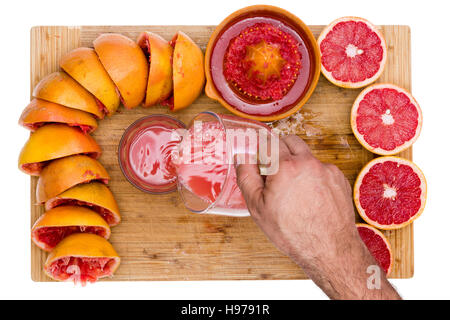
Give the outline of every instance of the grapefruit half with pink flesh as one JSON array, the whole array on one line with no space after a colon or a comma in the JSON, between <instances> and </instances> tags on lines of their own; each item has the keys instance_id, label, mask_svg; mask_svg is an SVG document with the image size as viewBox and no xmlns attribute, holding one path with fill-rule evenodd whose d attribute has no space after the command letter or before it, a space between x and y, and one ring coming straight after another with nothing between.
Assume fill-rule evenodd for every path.
<instances>
[{"instance_id":1,"label":"grapefruit half with pink flesh","mask_svg":"<svg viewBox=\"0 0 450 320\"><path fill-rule=\"evenodd\" d=\"M32 229L32 240L38 247L46 251L50 251L63 239L71 234L84 232L98 235L104 237L105 239L109 239L111 231L105 220L95 212L87 208L75 206L61 206L50 210L38 218Z\"/></svg>"},{"instance_id":2,"label":"grapefruit half with pink flesh","mask_svg":"<svg viewBox=\"0 0 450 320\"><path fill-rule=\"evenodd\" d=\"M366 224L358 223L356 225L360 236L362 240L365 244L371 254L377 262L381 268L385 271L386 275L389 275L392 269L393 261L393 257L391 247L389 242L387 238L377 229Z\"/></svg>"},{"instance_id":3,"label":"grapefruit half with pink flesh","mask_svg":"<svg viewBox=\"0 0 450 320\"><path fill-rule=\"evenodd\" d=\"M46 210L47 210L64 205L74 205L86 207L98 213L110 226L114 226L120 223L121 217L117 203L110 189L103 183L94 181L89 183L82 183L77 185L46 201L45 206Z\"/></svg>"},{"instance_id":4,"label":"grapefruit half with pink flesh","mask_svg":"<svg viewBox=\"0 0 450 320\"><path fill-rule=\"evenodd\" d=\"M385 39L379 30L371 23L363 18L353 17L343 17L334 21L323 30L318 39L318 43L321 55L321 69L322 73L329 81L338 86L346 88L361 88L377 80L383 72L387 58L387 49Z\"/></svg>"},{"instance_id":5,"label":"grapefruit half with pink flesh","mask_svg":"<svg viewBox=\"0 0 450 320\"><path fill-rule=\"evenodd\" d=\"M104 238L97 235L85 233L77 233L64 238L49 254L44 267L45 273L54 280L65 281L73 281L75 284L79 282L84 285L88 282L95 283L99 278L111 277L118 267L120 263L120 258L110 243Z\"/></svg>"},{"instance_id":6,"label":"grapefruit half with pink flesh","mask_svg":"<svg viewBox=\"0 0 450 320\"><path fill-rule=\"evenodd\" d=\"M401 228L409 224L419 216L423 211L425 206L427 187L425 178L422 172L415 164L408 160L397 157L390 156L388 157L380 157L373 160L365 166L357 177L354 187L354 197L355 205L360 215L367 223L380 229L388 230Z\"/></svg>"},{"instance_id":7,"label":"grapefruit half with pink flesh","mask_svg":"<svg viewBox=\"0 0 450 320\"><path fill-rule=\"evenodd\" d=\"M418 104L411 94L404 89L392 84L375 84L362 91L355 101L351 113L351 125L353 132L358 140L368 151L382 155L393 155L405 150L411 146L417 139L420 133L422 125L422 113Z\"/></svg>"}]
</instances>

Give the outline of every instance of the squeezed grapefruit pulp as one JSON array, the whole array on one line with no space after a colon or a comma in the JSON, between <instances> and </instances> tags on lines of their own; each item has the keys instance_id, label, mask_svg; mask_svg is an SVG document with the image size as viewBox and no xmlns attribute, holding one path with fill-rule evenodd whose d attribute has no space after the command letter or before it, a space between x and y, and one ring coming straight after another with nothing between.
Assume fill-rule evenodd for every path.
<instances>
[{"instance_id":1,"label":"squeezed grapefruit pulp","mask_svg":"<svg viewBox=\"0 0 450 320\"><path fill-rule=\"evenodd\" d=\"M45 263L44 268L45 273L53 279L63 281L72 281L75 283L80 282L84 285L88 282L92 283L101 278L111 276L119 266L120 262L120 258L111 244L104 238L94 234L82 233L76 233L64 238L49 254Z\"/></svg>"},{"instance_id":2,"label":"squeezed grapefruit pulp","mask_svg":"<svg viewBox=\"0 0 450 320\"><path fill-rule=\"evenodd\" d=\"M98 258L76 257L64 257L53 262L48 268L48 270L52 275L54 279L62 281L74 281L75 285L79 281L83 286L88 282L92 283L96 282L98 278L106 277L112 275L111 267L116 263L114 259L108 258Z\"/></svg>"},{"instance_id":3,"label":"squeezed grapefruit pulp","mask_svg":"<svg viewBox=\"0 0 450 320\"><path fill-rule=\"evenodd\" d=\"M79 233L86 233L95 234L100 236L106 238L106 229L102 227L92 226L63 226L65 227L57 226L52 226L50 227L44 227L38 228L35 232L34 236L38 242L43 244L42 249L49 251L53 248L63 239L72 234Z\"/></svg>"},{"instance_id":4,"label":"squeezed grapefruit pulp","mask_svg":"<svg viewBox=\"0 0 450 320\"><path fill-rule=\"evenodd\" d=\"M233 21L223 29L213 44L210 59L211 79L215 88L224 101L238 111L254 116L265 116L281 114L296 105L305 94L311 85L314 64L311 58L310 45L303 39L304 34L295 28L294 24L280 16L267 16L243 16Z\"/></svg>"}]
</instances>

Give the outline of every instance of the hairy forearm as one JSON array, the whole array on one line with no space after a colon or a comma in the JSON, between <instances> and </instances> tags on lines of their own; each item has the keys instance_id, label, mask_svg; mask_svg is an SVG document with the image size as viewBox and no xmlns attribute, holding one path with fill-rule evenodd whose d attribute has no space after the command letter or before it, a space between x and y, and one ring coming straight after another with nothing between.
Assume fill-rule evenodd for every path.
<instances>
[{"instance_id":1,"label":"hairy forearm","mask_svg":"<svg viewBox=\"0 0 450 320\"><path fill-rule=\"evenodd\" d=\"M332 299L402 299L391 285L383 272L360 239L354 235L346 239L340 250L333 251L333 255L328 256L324 255L309 259L306 261L298 261L298 263L309 277Z\"/></svg>"}]
</instances>

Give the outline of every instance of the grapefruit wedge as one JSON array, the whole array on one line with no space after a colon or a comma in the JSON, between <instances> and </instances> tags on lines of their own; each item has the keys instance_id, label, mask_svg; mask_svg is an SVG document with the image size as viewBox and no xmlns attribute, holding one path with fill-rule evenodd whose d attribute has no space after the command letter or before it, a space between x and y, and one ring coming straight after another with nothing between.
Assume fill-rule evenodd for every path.
<instances>
[{"instance_id":1,"label":"grapefruit wedge","mask_svg":"<svg viewBox=\"0 0 450 320\"><path fill-rule=\"evenodd\" d=\"M39 178L36 189L37 203L43 203L69 189L76 185L93 181L99 181L105 184L109 182L110 177L104 167L96 160L85 155L76 155L55 160L43 169Z\"/></svg>"},{"instance_id":2,"label":"grapefruit wedge","mask_svg":"<svg viewBox=\"0 0 450 320\"><path fill-rule=\"evenodd\" d=\"M112 193L108 187L104 184L99 182L92 182L77 185L49 200L45 204L46 211L47 210L64 205L75 205L88 207L102 216L105 221L111 226L117 225L121 220L121 218L118 206Z\"/></svg>"},{"instance_id":3,"label":"grapefruit wedge","mask_svg":"<svg viewBox=\"0 0 450 320\"><path fill-rule=\"evenodd\" d=\"M144 100L146 90L148 73L148 64L147 59L139 46L134 41L123 35L111 33L101 35L93 41L94 48L99 57L100 61L111 78L119 90L123 105L129 109L136 107Z\"/></svg>"},{"instance_id":4,"label":"grapefruit wedge","mask_svg":"<svg viewBox=\"0 0 450 320\"><path fill-rule=\"evenodd\" d=\"M36 86L33 91L33 95L34 97L62 105L68 107L88 112L101 119L104 115L96 101L93 95L92 95L72 78L63 72L54 72L43 78Z\"/></svg>"},{"instance_id":5,"label":"grapefruit wedge","mask_svg":"<svg viewBox=\"0 0 450 320\"><path fill-rule=\"evenodd\" d=\"M417 139L420 133L422 125L422 113L418 104L411 94L404 89L392 84L376 84L367 88L361 92L355 101L351 113L351 125L353 132L360 143L369 151L382 155L393 155L405 150L411 146Z\"/></svg>"},{"instance_id":6,"label":"grapefruit wedge","mask_svg":"<svg viewBox=\"0 0 450 320\"><path fill-rule=\"evenodd\" d=\"M18 161L19 169L28 174L33 175L39 175L42 169L49 161L76 154L87 154L97 159L101 154L101 150L99 146L92 137L82 132L76 128L68 126L64 124L48 124L31 133L30 137L22 149Z\"/></svg>"},{"instance_id":7,"label":"grapefruit wedge","mask_svg":"<svg viewBox=\"0 0 450 320\"><path fill-rule=\"evenodd\" d=\"M179 30L171 42L174 47L173 56L173 96L169 99L168 104L172 111L176 111L185 108L193 103L201 93L205 82L204 65L204 57L203 53L196 43L187 35Z\"/></svg>"},{"instance_id":8,"label":"grapefruit wedge","mask_svg":"<svg viewBox=\"0 0 450 320\"><path fill-rule=\"evenodd\" d=\"M93 283L102 278L107 277L111 277L118 267L120 263L120 258L110 243L104 238L97 235L86 233L77 233L64 238L49 254L44 266L44 271L50 278L60 281L73 281L75 284L79 282L84 285L88 282Z\"/></svg>"},{"instance_id":9,"label":"grapefruit wedge","mask_svg":"<svg viewBox=\"0 0 450 320\"><path fill-rule=\"evenodd\" d=\"M150 66L145 100L142 106L148 107L161 102L167 98L168 98L172 91L173 86L172 79L172 59L173 49L169 42L158 35L151 32L146 31L141 33L137 41L139 46L140 46L148 58Z\"/></svg>"},{"instance_id":10,"label":"grapefruit wedge","mask_svg":"<svg viewBox=\"0 0 450 320\"><path fill-rule=\"evenodd\" d=\"M318 39L318 43L321 55L321 69L322 73L329 81L338 86L346 88L361 88L377 80L383 72L387 58L387 49L385 39L379 30L371 23L363 18L353 17L343 17L334 21L323 30Z\"/></svg>"},{"instance_id":11,"label":"grapefruit wedge","mask_svg":"<svg viewBox=\"0 0 450 320\"><path fill-rule=\"evenodd\" d=\"M427 189L425 177L421 171L415 164L408 160L397 157L390 156L375 158L365 166L357 177L354 187L354 197L355 205L360 215L367 223L380 229L388 230L401 228L413 222L423 211L425 206Z\"/></svg>"},{"instance_id":12,"label":"grapefruit wedge","mask_svg":"<svg viewBox=\"0 0 450 320\"><path fill-rule=\"evenodd\" d=\"M92 210L83 207L73 206L61 206L48 211L37 220L32 228L32 240L38 247L46 251L50 251L64 238L74 233L87 233L96 234L105 238L105 239L109 239L111 231L105 220Z\"/></svg>"},{"instance_id":13,"label":"grapefruit wedge","mask_svg":"<svg viewBox=\"0 0 450 320\"><path fill-rule=\"evenodd\" d=\"M380 231L375 228L371 226L366 224L358 223L356 225L360 236L363 241L371 254L375 259L381 268L382 268L388 277L392 269L393 261L393 257L391 247L389 242L387 238Z\"/></svg>"},{"instance_id":14,"label":"grapefruit wedge","mask_svg":"<svg viewBox=\"0 0 450 320\"><path fill-rule=\"evenodd\" d=\"M60 62L61 68L93 95L97 99L97 103L103 113L110 116L115 113L120 104L120 97L115 85L104 68L93 48L80 47L75 49L63 56Z\"/></svg>"},{"instance_id":15,"label":"grapefruit wedge","mask_svg":"<svg viewBox=\"0 0 450 320\"><path fill-rule=\"evenodd\" d=\"M19 121L20 125L32 131L34 131L46 124L53 123L63 123L73 127L77 127L85 133L92 133L97 127L97 123L94 117L89 113L79 110L70 108L54 103L39 99L33 99L27 107L23 111Z\"/></svg>"}]
</instances>

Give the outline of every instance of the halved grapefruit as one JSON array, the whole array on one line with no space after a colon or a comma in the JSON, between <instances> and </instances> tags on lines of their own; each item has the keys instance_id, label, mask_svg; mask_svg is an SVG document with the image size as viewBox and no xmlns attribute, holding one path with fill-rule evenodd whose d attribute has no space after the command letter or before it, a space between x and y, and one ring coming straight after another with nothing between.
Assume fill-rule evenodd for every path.
<instances>
[{"instance_id":1,"label":"halved grapefruit","mask_svg":"<svg viewBox=\"0 0 450 320\"><path fill-rule=\"evenodd\" d=\"M32 240L38 247L46 251L50 251L64 238L74 233L87 233L96 234L105 238L105 239L109 239L111 231L106 221L95 212L87 208L76 206L60 206L46 212L37 220L32 228Z\"/></svg>"},{"instance_id":2,"label":"halved grapefruit","mask_svg":"<svg viewBox=\"0 0 450 320\"><path fill-rule=\"evenodd\" d=\"M63 56L60 62L61 68L86 89L96 98L102 112L108 115L114 114L120 104L120 97L115 85L101 63L96 53L92 48L81 47L73 50Z\"/></svg>"},{"instance_id":3,"label":"halved grapefruit","mask_svg":"<svg viewBox=\"0 0 450 320\"><path fill-rule=\"evenodd\" d=\"M346 88L361 88L377 80L383 72L387 58L387 49L385 39L379 30L371 23L363 18L353 17L343 17L334 21L323 30L318 39L318 43L321 55L321 70L323 74L329 81L338 86Z\"/></svg>"},{"instance_id":4,"label":"halved grapefruit","mask_svg":"<svg viewBox=\"0 0 450 320\"><path fill-rule=\"evenodd\" d=\"M49 200L45 204L46 211L62 205L76 205L88 207L102 216L105 221L111 226L117 225L121 220L121 218L118 206L112 193L108 187L104 184L99 182L91 182L77 185Z\"/></svg>"},{"instance_id":5,"label":"halved grapefruit","mask_svg":"<svg viewBox=\"0 0 450 320\"><path fill-rule=\"evenodd\" d=\"M32 132L28 140L22 149L18 160L19 169L28 174L33 175L39 175L42 169L49 161L76 154L86 154L94 158L98 158L101 154L101 150L99 146L92 137L82 132L76 128L68 126L64 124L48 124Z\"/></svg>"},{"instance_id":6,"label":"halved grapefruit","mask_svg":"<svg viewBox=\"0 0 450 320\"><path fill-rule=\"evenodd\" d=\"M64 72L54 72L43 78L36 86L33 91L33 95L34 97L62 105L68 107L88 112L101 119L104 115L92 94L91 94L73 79Z\"/></svg>"},{"instance_id":7,"label":"halved grapefruit","mask_svg":"<svg viewBox=\"0 0 450 320\"><path fill-rule=\"evenodd\" d=\"M357 177L354 187L354 197L355 205L361 217L369 224L381 229L387 230L392 229L399 229L409 224L418 217L423 211L425 206L427 189L425 177L421 171L415 164L408 160L397 157L390 156L375 158L365 166Z\"/></svg>"},{"instance_id":8,"label":"halved grapefruit","mask_svg":"<svg viewBox=\"0 0 450 320\"><path fill-rule=\"evenodd\" d=\"M139 46L134 41L123 35L111 33L101 35L93 41L94 48L102 64L117 87L120 93L123 105L129 109L136 107L144 100L147 83L148 71L149 71L147 59Z\"/></svg>"},{"instance_id":9,"label":"halved grapefruit","mask_svg":"<svg viewBox=\"0 0 450 320\"><path fill-rule=\"evenodd\" d=\"M387 238L380 231L373 227L367 224L357 223L356 225L360 236L363 241L371 254L375 259L379 265L384 271L388 276L392 269L393 261L393 257L391 247L389 242Z\"/></svg>"},{"instance_id":10,"label":"halved grapefruit","mask_svg":"<svg viewBox=\"0 0 450 320\"><path fill-rule=\"evenodd\" d=\"M76 185L93 181L99 181L107 184L110 178L104 167L96 160L85 155L77 155L58 159L53 161L43 169L39 178L36 189L37 203L43 203L69 189Z\"/></svg>"},{"instance_id":11,"label":"halved grapefruit","mask_svg":"<svg viewBox=\"0 0 450 320\"><path fill-rule=\"evenodd\" d=\"M83 286L88 282L93 283L102 278L107 277L111 277L118 267L120 263L120 258L110 243L102 237L97 235L86 233L77 233L64 238L49 254L44 266L45 273L54 280L63 281L73 281L75 284L80 281Z\"/></svg>"},{"instance_id":12,"label":"halved grapefruit","mask_svg":"<svg viewBox=\"0 0 450 320\"><path fill-rule=\"evenodd\" d=\"M173 86L172 79L172 61L173 49L169 42L158 35L151 32L146 31L141 33L137 41L138 44L142 49L148 58L150 65L147 87L145 100L143 104L144 107L148 107L161 102L167 98L168 98L172 91Z\"/></svg>"},{"instance_id":13,"label":"halved grapefruit","mask_svg":"<svg viewBox=\"0 0 450 320\"><path fill-rule=\"evenodd\" d=\"M97 127L97 123L94 117L89 113L79 110L62 106L62 105L39 99L33 99L27 107L23 111L19 120L19 125L20 125L32 131L34 131L46 124L53 123L63 123L73 127L77 127L85 133L93 132Z\"/></svg>"},{"instance_id":14,"label":"halved grapefruit","mask_svg":"<svg viewBox=\"0 0 450 320\"><path fill-rule=\"evenodd\" d=\"M187 35L183 32L179 31L172 40L171 43L174 47L173 56L173 96L168 100L168 104L172 111L176 111L184 108L192 104L202 92L205 80L204 67L204 57L203 53L196 43Z\"/></svg>"},{"instance_id":15,"label":"halved grapefruit","mask_svg":"<svg viewBox=\"0 0 450 320\"><path fill-rule=\"evenodd\" d=\"M396 154L410 147L417 139L420 133L422 125L422 113L418 104L411 94L404 89L392 84L375 84L362 91L354 102L351 113L351 125L353 132L360 143L369 151L382 155L391 155Z\"/></svg>"}]
</instances>

